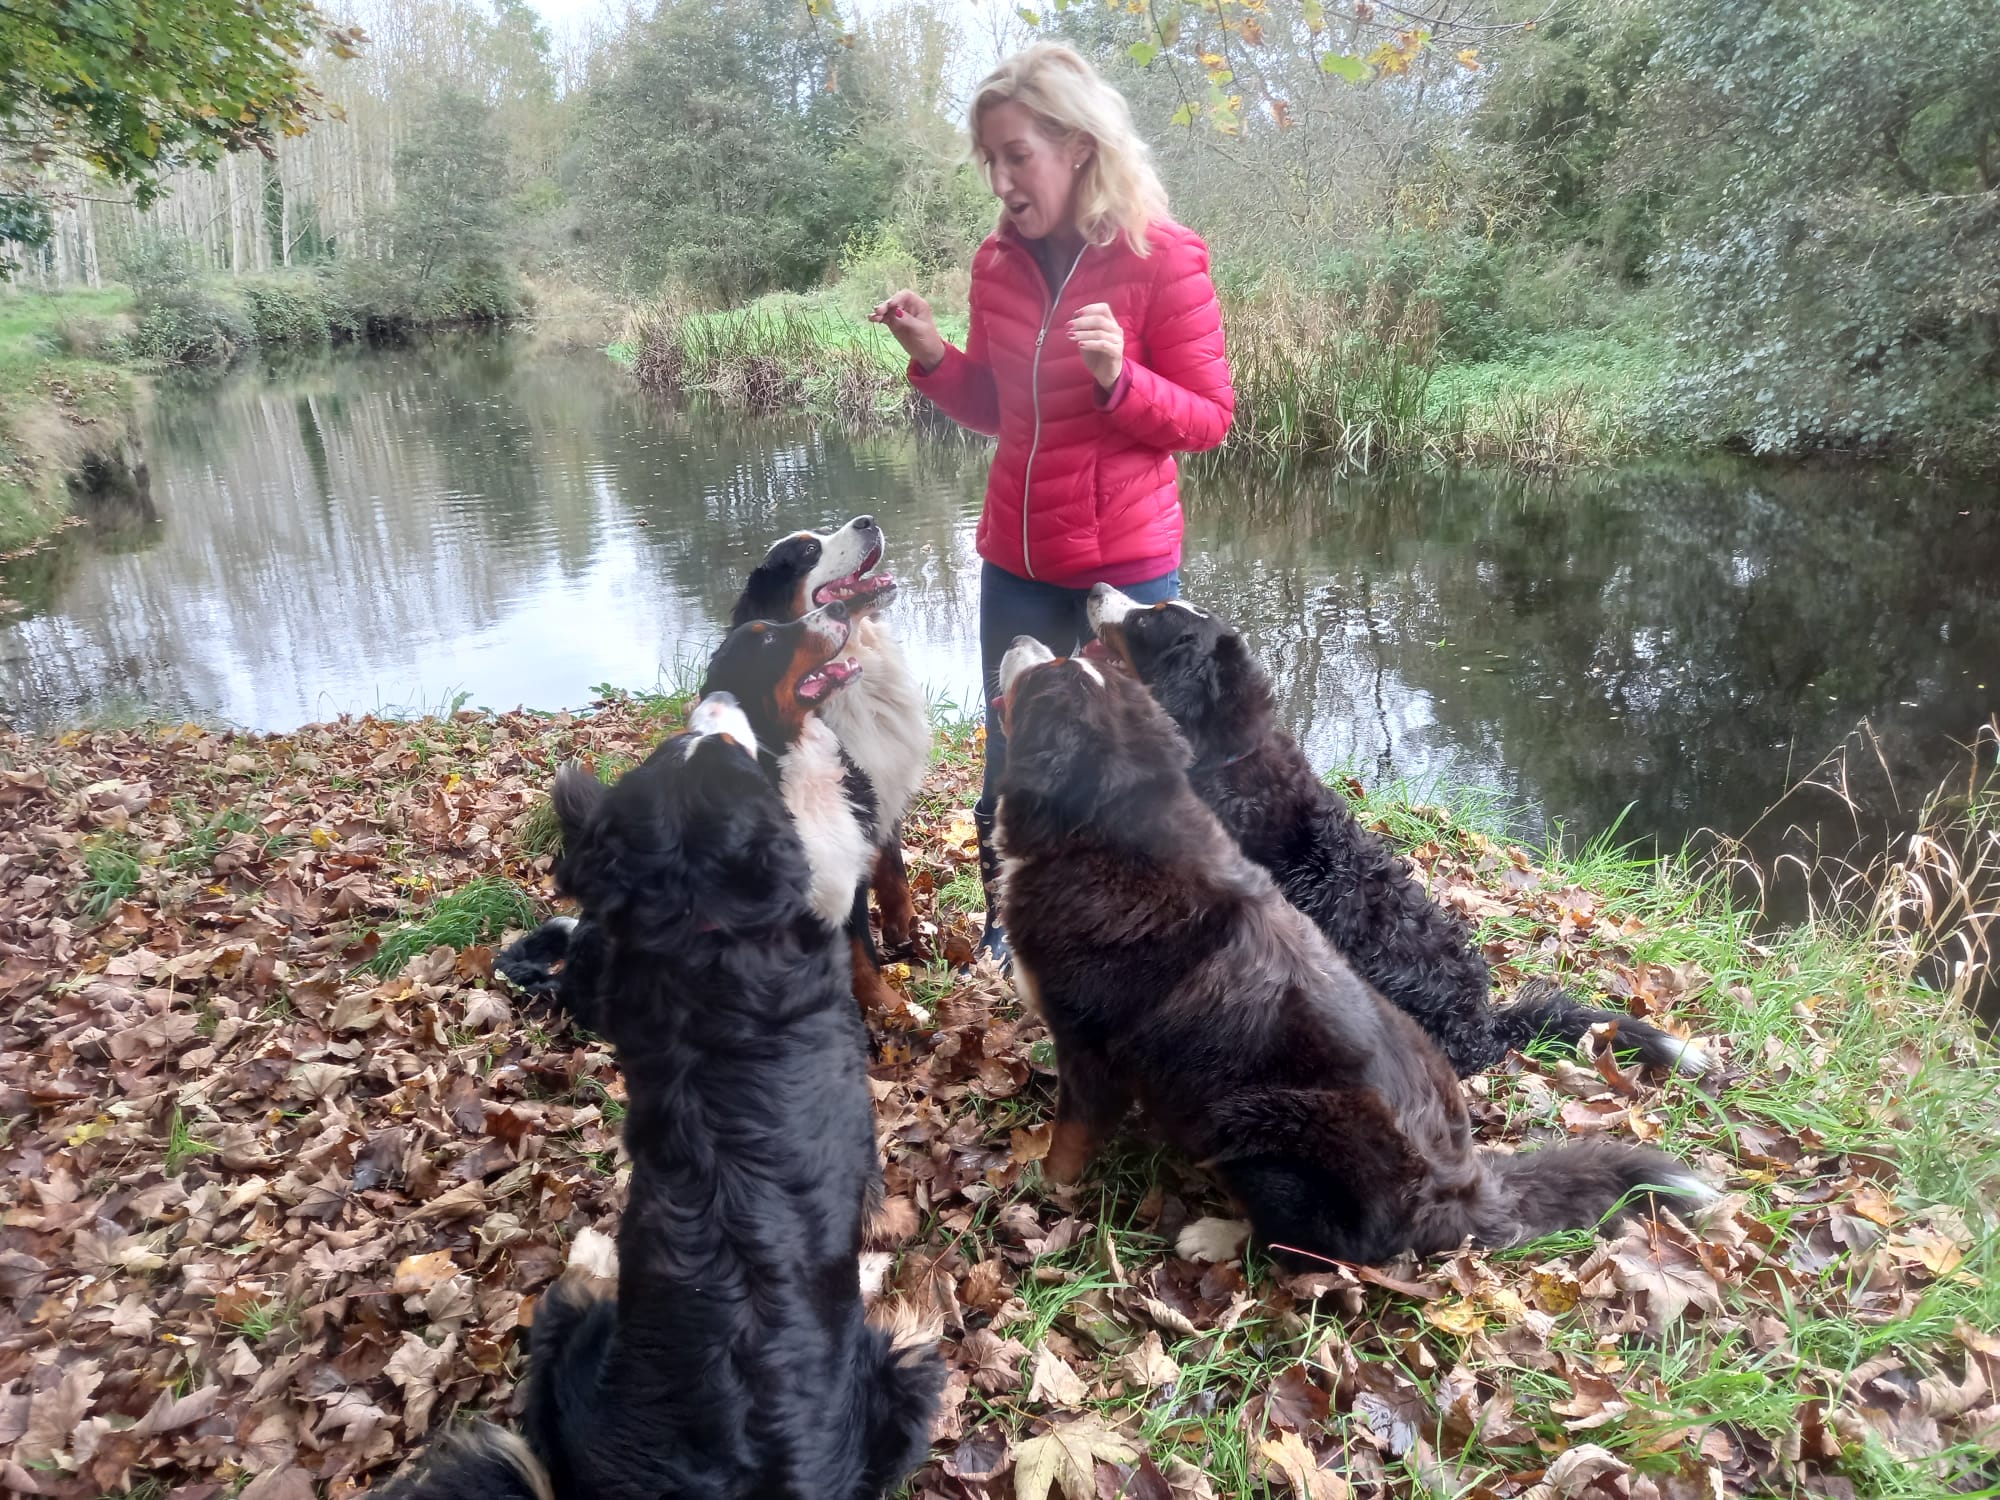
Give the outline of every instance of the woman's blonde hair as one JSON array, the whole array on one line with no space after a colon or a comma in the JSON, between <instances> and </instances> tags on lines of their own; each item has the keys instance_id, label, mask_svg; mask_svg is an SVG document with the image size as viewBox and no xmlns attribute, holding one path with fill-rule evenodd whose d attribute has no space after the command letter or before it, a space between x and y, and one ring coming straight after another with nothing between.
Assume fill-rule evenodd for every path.
<instances>
[{"instance_id":1,"label":"woman's blonde hair","mask_svg":"<svg viewBox=\"0 0 2000 1500\"><path fill-rule=\"evenodd\" d=\"M978 86L968 114L975 160L990 177L990 165L979 154L978 135L981 118L988 109L1012 100L1030 111L1043 134L1062 145L1084 136L1093 147L1089 160L1080 167L1075 206L1076 225L1089 243L1104 245L1122 233L1139 256L1149 254L1148 226L1167 217L1168 197L1153 167L1150 149L1134 130L1128 103L1084 58L1066 46L1047 42L1034 44L1003 60Z\"/></svg>"}]
</instances>

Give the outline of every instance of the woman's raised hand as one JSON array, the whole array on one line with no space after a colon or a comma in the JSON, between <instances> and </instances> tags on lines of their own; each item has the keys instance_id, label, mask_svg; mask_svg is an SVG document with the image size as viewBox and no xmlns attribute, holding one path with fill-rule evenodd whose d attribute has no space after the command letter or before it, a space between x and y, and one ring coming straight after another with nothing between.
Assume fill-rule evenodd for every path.
<instances>
[{"instance_id":1,"label":"woman's raised hand","mask_svg":"<svg viewBox=\"0 0 2000 1500\"><path fill-rule=\"evenodd\" d=\"M937 328L929 304L915 291L904 289L894 293L869 314L869 320L886 326L907 354L927 373L936 368L944 357L945 343Z\"/></svg>"},{"instance_id":2,"label":"woman's raised hand","mask_svg":"<svg viewBox=\"0 0 2000 1500\"><path fill-rule=\"evenodd\" d=\"M1077 345L1086 366L1099 386L1108 392L1115 385L1122 371L1124 342L1123 333L1109 305L1101 302L1081 307L1069 323L1069 335Z\"/></svg>"}]
</instances>

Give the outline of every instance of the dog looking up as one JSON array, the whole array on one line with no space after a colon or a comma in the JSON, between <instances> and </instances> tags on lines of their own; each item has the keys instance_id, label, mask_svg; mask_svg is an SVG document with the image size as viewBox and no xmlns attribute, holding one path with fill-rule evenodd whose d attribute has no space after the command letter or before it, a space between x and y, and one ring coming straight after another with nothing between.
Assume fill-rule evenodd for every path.
<instances>
[{"instance_id":1,"label":"dog looking up","mask_svg":"<svg viewBox=\"0 0 2000 1500\"><path fill-rule=\"evenodd\" d=\"M935 1348L903 1346L864 1319L858 1268L864 1195L877 1166L874 1123L838 927L814 908L814 873L742 710L721 692L705 697L681 733L610 788L574 767L559 774L554 799L566 842L560 877L606 937L598 1000L630 1097L622 1135L634 1169L620 1231L617 1300L599 1300L567 1276L544 1298L534 1323L531 1382L548 1369L526 1436L547 1474L541 1500L581 1497L876 1497L898 1485L923 1457L945 1372ZM473 1500L446 1456L422 1475L418 1495ZM843 874L850 887L861 875L859 856Z\"/></svg>"},{"instance_id":2,"label":"dog looking up","mask_svg":"<svg viewBox=\"0 0 2000 1500\"><path fill-rule=\"evenodd\" d=\"M1621 1012L1587 1007L1546 981L1533 981L1506 1007L1491 1004L1491 973L1459 916L1436 902L1382 839L1359 823L1343 797L1314 774L1295 740L1277 724L1270 680L1229 623L1183 600L1147 607L1100 583L1090 596L1089 619L1105 649L1135 672L1185 736L1194 754L1189 781L1249 857L1272 873L1285 897L1307 915L1371 986L1423 1026L1462 1077L1483 1071L1541 1037L1576 1044L1598 1023L1614 1024L1613 1047L1646 1063L1699 1075L1708 1067L1707 1052L1695 1043Z\"/></svg>"},{"instance_id":3,"label":"dog looking up","mask_svg":"<svg viewBox=\"0 0 2000 1500\"><path fill-rule=\"evenodd\" d=\"M870 880L880 912L883 946L892 950L908 946L915 934L915 913L902 852L901 824L928 767L932 740L927 702L882 611L897 587L893 576L880 570L886 538L872 516L859 515L832 532L796 532L775 542L750 576L732 614L732 628L757 620L787 624L831 603L844 603L854 629L848 647L860 669L861 677L822 705L821 714L851 762L868 783L876 805L877 848Z\"/></svg>"},{"instance_id":4,"label":"dog looking up","mask_svg":"<svg viewBox=\"0 0 2000 1500\"><path fill-rule=\"evenodd\" d=\"M844 655L854 634L845 605L835 602L785 624L756 620L732 630L708 664L701 695L727 692L745 714L757 739L759 759L790 809L814 876L811 901L823 919L849 931L854 994L865 1012L881 1014L897 1002L882 978L867 923L865 873L879 845L880 814L871 782L848 758L820 714L865 677L856 657ZM606 958L604 931L587 906L578 917L554 917L507 948L495 962L505 977L530 994L552 994L580 1025L601 1032L595 995Z\"/></svg>"},{"instance_id":5,"label":"dog looking up","mask_svg":"<svg viewBox=\"0 0 2000 1500\"><path fill-rule=\"evenodd\" d=\"M1467 1238L1500 1247L1562 1229L1593 1226L1628 1203L1697 1202L1714 1195L1679 1162L1657 1151L1608 1143L1566 1144L1514 1156L1477 1150L1457 1082L1445 1058L1413 1022L1369 988L1245 855L1188 784L1186 743L1137 679L1086 660L1056 659L1037 641L1022 636L1002 661L1001 684L1009 750L999 809L1003 916L1013 943L1016 982L1053 1031L1059 1082L1054 1141L1045 1166L1056 1181L1072 1180L1135 1100L1166 1141L1215 1169L1273 1252L1363 1262L1453 1250Z\"/></svg>"}]
</instances>

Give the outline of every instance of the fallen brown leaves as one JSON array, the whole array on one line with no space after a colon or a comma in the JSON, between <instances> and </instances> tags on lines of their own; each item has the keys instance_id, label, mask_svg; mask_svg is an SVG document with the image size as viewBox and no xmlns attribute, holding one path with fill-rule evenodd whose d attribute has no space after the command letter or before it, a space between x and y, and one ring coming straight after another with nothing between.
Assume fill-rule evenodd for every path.
<instances>
[{"instance_id":1,"label":"fallen brown leaves","mask_svg":"<svg viewBox=\"0 0 2000 1500\"><path fill-rule=\"evenodd\" d=\"M459 1407L506 1413L536 1295L574 1258L602 1276L623 1196L622 1085L607 1049L494 986L497 933L421 954L388 980L358 970L389 930L479 878L546 892L546 862L526 849L555 764L569 756L636 761L668 725L638 703L584 717L476 716L409 724L364 720L253 740L180 725L0 746L0 1487L79 1500L156 1480L191 1500L338 1497L382 1476ZM1887 1157L1851 1157L1731 1102L1669 1114L1681 1099L1600 1059L1518 1066L1468 1087L1476 1122L1494 1142L1585 1132L1659 1141L1765 1198L1761 1217L1738 1195L1693 1225L1670 1220L1561 1254L1279 1275L1244 1253L1245 1228L1197 1171L1129 1145L1073 1190L1043 1182L1053 1075L1044 1033L991 971L956 979L918 954L890 972L906 1006L873 1022L880 1060L872 1071L890 1198L874 1229L891 1295L938 1319L953 1372L934 1459L913 1486L924 1497L1211 1497L1219 1494L1677 1497L1855 1491L1846 1466L1864 1445L1914 1464L2000 1434L2000 1341L1967 1323L1946 1339L1876 1341L1872 1357L1840 1370L1793 1346L1796 1309L1885 1329L1964 1266L1988 1226L1910 1196ZM1528 934L1488 948L1505 983L1560 961L1642 1013L1698 1005L1708 976L1635 956L1640 927L1474 835L1417 851L1434 891ZM963 753L937 766L907 850L928 953L964 955L973 928L935 898L974 858L967 817L976 768ZM1647 1349L1680 1348L1798 1394L1773 1430L1672 1388ZM1746 1071L1814 1065L1788 1041L1743 1060Z\"/></svg>"}]
</instances>

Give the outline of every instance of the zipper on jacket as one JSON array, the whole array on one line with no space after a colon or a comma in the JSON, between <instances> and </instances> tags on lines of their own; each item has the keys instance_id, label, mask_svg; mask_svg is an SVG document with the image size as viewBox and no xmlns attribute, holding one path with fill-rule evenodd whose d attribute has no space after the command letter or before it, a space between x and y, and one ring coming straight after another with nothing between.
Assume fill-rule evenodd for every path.
<instances>
[{"instance_id":1,"label":"zipper on jacket","mask_svg":"<svg viewBox=\"0 0 2000 1500\"><path fill-rule=\"evenodd\" d=\"M1040 353L1063 293L1089 247L1087 240L1079 249L1071 266L1054 292L1036 339L1031 365L1031 406L1034 412L1033 434L1023 476L1023 560L1027 578L1035 579L1029 547L1029 505L1033 464L1038 450L1042 419L1039 407L1038 382Z\"/></svg>"}]
</instances>

